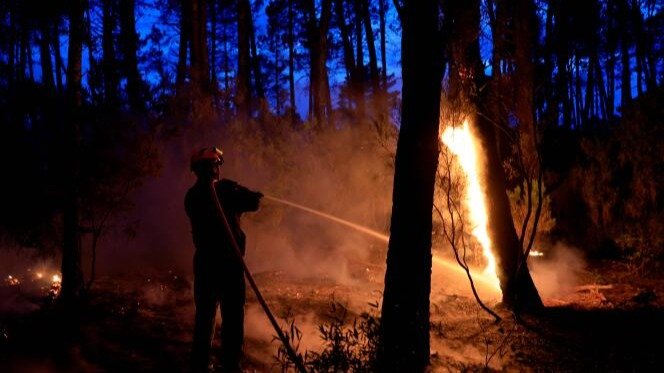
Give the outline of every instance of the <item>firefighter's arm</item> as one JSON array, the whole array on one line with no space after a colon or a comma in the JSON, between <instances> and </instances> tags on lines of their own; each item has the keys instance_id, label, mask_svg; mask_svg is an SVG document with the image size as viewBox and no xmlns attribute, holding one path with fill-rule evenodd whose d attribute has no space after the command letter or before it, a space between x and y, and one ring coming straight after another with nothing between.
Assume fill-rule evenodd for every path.
<instances>
[{"instance_id":1,"label":"firefighter's arm","mask_svg":"<svg viewBox=\"0 0 664 373\"><path fill-rule=\"evenodd\" d=\"M263 194L259 192L253 191L231 180L224 179L222 181L224 189L228 192L229 197L229 202L231 201L238 212L258 211L260 201L263 196Z\"/></svg>"}]
</instances>

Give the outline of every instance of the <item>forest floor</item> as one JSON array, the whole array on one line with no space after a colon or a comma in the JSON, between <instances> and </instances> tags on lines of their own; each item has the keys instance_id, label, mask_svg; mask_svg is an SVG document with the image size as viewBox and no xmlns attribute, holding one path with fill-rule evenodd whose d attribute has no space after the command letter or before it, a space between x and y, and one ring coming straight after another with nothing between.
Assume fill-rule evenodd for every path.
<instances>
[{"instance_id":1,"label":"forest floor","mask_svg":"<svg viewBox=\"0 0 664 373\"><path fill-rule=\"evenodd\" d=\"M440 268L433 270L431 305L431 359L433 372L458 371L664 371L661 340L664 333L664 279L635 277L630 267L616 262L604 262L588 265L579 272L579 284L563 294L543 299L547 309L538 316L524 316L517 320L487 296L487 303L496 309L504 319L499 323L481 309L467 291L461 291L463 277ZM98 280L85 307L79 314L63 313L46 298L14 286L0 286L0 372L134 372L186 372L194 311L189 280L167 270L160 273L138 273ZM256 275L256 279L271 307L283 320L293 320L303 334L299 350L321 350L318 324L329 320L331 304L342 304L348 311L347 319L350 323L360 312L379 313L374 303L380 300L385 267L364 263L354 263L348 266L348 279L342 283L324 278L310 279L294 278L283 272L265 272ZM244 369L249 372L280 372L281 367L275 358L277 345L270 325L248 289Z\"/></svg>"}]
</instances>

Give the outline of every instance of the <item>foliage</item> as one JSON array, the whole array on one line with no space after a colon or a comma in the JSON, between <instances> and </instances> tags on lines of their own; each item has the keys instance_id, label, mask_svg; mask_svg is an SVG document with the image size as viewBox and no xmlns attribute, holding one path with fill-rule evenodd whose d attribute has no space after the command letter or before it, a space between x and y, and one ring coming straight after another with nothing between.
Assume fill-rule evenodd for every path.
<instances>
[{"instance_id":1,"label":"foliage","mask_svg":"<svg viewBox=\"0 0 664 373\"><path fill-rule=\"evenodd\" d=\"M573 168L570 176L571 182L581 196L587 217L590 243L599 248L600 254L605 256L609 254L608 249L618 249L617 255L632 257L641 266L661 265L664 258L664 222L662 211L664 201L662 193L664 161L664 124L662 120L664 113L661 103L664 98L664 89L645 96L626 109L620 125L612 128L605 134L599 134L582 139L581 146L585 161Z\"/></svg>"},{"instance_id":2,"label":"foliage","mask_svg":"<svg viewBox=\"0 0 664 373\"><path fill-rule=\"evenodd\" d=\"M555 219L552 215L551 210L551 197L547 195L545 186L542 184L542 209L539 218L533 249L541 252L541 248L537 245L542 243L544 238L552 231L555 226ZM524 182L508 192L515 227L518 229L523 226L527 211L527 189ZM532 184L531 195L533 214L538 202L538 183L533 179ZM525 237L530 237L533 224L529 224L525 233Z\"/></svg>"},{"instance_id":3,"label":"foliage","mask_svg":"<svg viewBox=\"0 0 664 373\"><path fill-rule=\"evenodd\" d=\"M362 313L359 317L354 317L350 324L348 310L343 304L332 300L328 315L329 321L321 323L318 327L324 348L320 351L305 351L304 355L298 353L308 370L312 372L376 372L376 358L379 346L380 336L380 320L378 316L378 303L370 303L371 311ZM303 335L291 319L289 331L284 331L297 352ZM276 358L277 362L281 367L283 372L294 366L284 347L280 346Z\"/></svg>"}]
</instances>

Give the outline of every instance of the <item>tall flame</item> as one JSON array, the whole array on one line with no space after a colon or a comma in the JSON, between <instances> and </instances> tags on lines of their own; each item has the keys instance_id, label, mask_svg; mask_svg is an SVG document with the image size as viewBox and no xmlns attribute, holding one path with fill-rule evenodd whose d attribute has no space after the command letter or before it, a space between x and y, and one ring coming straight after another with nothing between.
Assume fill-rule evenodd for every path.
<instances>
[{"instance_id":1,"label":"tall flame","mask_svg":"<svg viewBox=\"0 0 664 373\"><path fill-rule=\"evenodd\" d=\"M484 256L488 262L483 274L493 281L497 287L499 283L496 273L496 261L492 251L492 244L487 231L488 219L485 197L481 187L479 152L479 147L476 140L472 134L468 122L464 121L463 125L459 127L454 127L450 126L445 129L441 137L442 141L450 150L454 154L464 173L466 182L465 191L465 203L470 214L469 219L472 226L472 234L478 240L482 247Z\"/></svg>"}]
</instances>

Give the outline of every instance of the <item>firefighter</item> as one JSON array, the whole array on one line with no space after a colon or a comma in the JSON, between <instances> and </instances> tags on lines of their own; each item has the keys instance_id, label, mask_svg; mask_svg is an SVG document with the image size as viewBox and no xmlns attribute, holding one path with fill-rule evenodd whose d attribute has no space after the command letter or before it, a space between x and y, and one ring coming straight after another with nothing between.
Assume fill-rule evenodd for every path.
<instances>
[{"instance_id":1,"label":"firefighter","mask_svg":"<svg viewBox=\"0 0 664 373\"><path fill-rule=\"evenodd\" d=\"M222 350L220 359L223 371L239 373L244 331L243 327L245 296L245 286L242 260L238 257L233 241L234 239L243 256L245 249L245 235L240 226L240 217L243 212L257 211L262 194L248 189L228 179L220 179L220 167L223 163L223 152L216 146L195 151L191 158L191 168L198 180L188 191L185 198L185 208L191 224L191 230L195 248L194 261L194 278L195 324L191 362L193 372L209 371L209 356L213 334L216 309L220 305L222 322L220 333ZM220 206L229 224L232 237L228 232L213 194L214 189Z\"/></svg>"}]
</instances>

